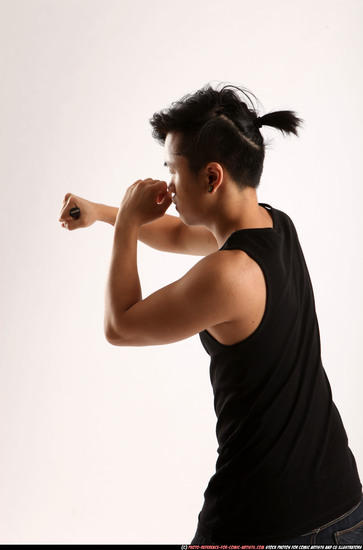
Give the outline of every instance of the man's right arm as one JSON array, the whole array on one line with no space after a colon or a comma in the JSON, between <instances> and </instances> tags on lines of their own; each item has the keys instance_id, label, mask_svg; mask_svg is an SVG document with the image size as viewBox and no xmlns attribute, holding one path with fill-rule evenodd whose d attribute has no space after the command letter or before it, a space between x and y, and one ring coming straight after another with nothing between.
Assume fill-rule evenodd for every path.
<instances>
[{"instance_id":1,"label":"man's right arm","mask_svg":"<svg viewBox=\"0 0 363 550\"><path fill-rule=\"evenodd\" d=\"M141 226L139 233L139 240L151 247L161 251L201 256L205 256L219 249L214 236L210 231L203 226L187 226L177 217L165 214L164 216L151 223ZM114 225L119 208L92 202L77 196L67 193L64 199L59 221L62 222L62 226L72 230L83 227L88 227L96 221L102 221ZM80 207L81 215L79 219L75 220L69 214L70 209L76 206Z\"/></svg>"}]
</instances>

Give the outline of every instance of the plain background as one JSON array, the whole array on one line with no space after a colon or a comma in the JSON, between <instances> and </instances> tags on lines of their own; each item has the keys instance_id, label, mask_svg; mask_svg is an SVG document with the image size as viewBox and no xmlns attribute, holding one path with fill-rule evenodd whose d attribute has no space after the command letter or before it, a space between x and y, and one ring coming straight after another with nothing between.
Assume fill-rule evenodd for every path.
<instances>
[{"instance_id":1,"label":"plain background","mask_svg":"<svg viewBox=\"0 0 363 550\"><path fill-rule=\"evenodd\" d=\"M168 178L161 147L153 141L148 120L154 112L209 82L229 82L250 88L264 105L260 113L278 109L295 109L306 122L299 140L263 130L270 143L258 198L290 214L298 230L313 282L322 339L323 359L360 471L363 476L362 407L362 145L362 42L363 4L361 0L223 0L143 0L0 0L0 175L1 179L0 514L0 543L110 543L188 543L192 539L207 483L214 470L216 457L215 419L208 358L197 337L170 346L143 348L117 348L109 345L103 335L104 292L113 238L113 227L99 222L87 230L68 232L57 222L64 194L71 192L94 201L119 206L125 189L138 178ZM164 254L139 245L139 267L144 295L182 276L199 258Z\"/></svg>"}]
</instances>

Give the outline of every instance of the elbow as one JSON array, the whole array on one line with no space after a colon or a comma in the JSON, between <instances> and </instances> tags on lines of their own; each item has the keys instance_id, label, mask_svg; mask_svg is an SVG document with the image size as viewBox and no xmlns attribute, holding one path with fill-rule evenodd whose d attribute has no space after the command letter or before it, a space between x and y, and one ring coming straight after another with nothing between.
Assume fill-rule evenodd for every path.
<instances>
[{"instance_id":1,"label":"elbow","mask_svg":"<svg viewBox=\"0 0 363 550\"><path fill-rule=\"evenodd\" d=\"M105 337L108 343L114 346L118 346L120 345L118 341L112 335L111 337L109 333L105 333Z\"/></svg>"},{"instance_id":2,"label":"elbow","mask_svg":"<svg viewBox=\"0 0 363 550\"><path fill-rule=\"evenodd\" d=\"M124 319L116 321L105 318L104 323L104 334L108 343L114 346L120 347L125 346L129 347L150 345L154 342L150 342L148 338L145 338L135 325L130 323L129 319Z\"/></svg>"},{"instance_id":3,"label":"elbow","mask_svg":"<svg viewBox=\"0 0 363 550\"><path fill-rule=\"evenodd\" d=\"M133 330L129 327L125 327L122 329L119 327L115 328L115 326L105 324L104 332L106 340L110 344L114 346L121 347L133 347L153 345L156 344L148 338L142 337L138 331Z\"/></svg>"},{"instance_id":4,"label":"elbow","mask_svg":"<svg viewBox=\"0 0 363 550\"><path fill-rule=\"evenodd\" d=\"M108 343L114 346L123 346L127 345L126 340L126 335L120 330L109 323L105 322L104 329L104 334L106 339Z\"/></svg>"}]
</instances>

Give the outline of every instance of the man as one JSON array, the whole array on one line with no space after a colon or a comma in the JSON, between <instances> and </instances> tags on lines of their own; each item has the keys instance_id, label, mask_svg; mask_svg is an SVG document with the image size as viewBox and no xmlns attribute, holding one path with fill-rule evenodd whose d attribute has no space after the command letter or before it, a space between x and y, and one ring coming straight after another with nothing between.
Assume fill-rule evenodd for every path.
<instances>
[{"instance_id":1,"label":"man","mask_svg":"<svg viewBox=\"0 0 363 550\"><path fill-rule=\"evenodd\" d=\"M106 291L105 316L105 336L111 344L119 346L140 346L166 344L187 338L197 333L211 359L211 375L217 418L218 457L215 474L209 481L193 544L235 544L319 542L323 543L354 542L363 537L363 510L361 486L354 459L321 362L319 333L311 283L294 225L287 215L267 205L259 204L256 192L262 173L265 150L261 127L267 125L295 135L301 121L292 111L279 111L259 117L247 93L237 87L225 86L220 90L207 86L194 94L185 97L151 119L154 137L165 147L165 162L171 173L169 186L165 181L150 179L136 181L127 191L119 209L96 205L70 194L66 195L60 219L69 230L88 225L99 218L115 225L114 242ZM206 256L180 279L142 300L136 256L138 239L161 250L196 254ZM165 214L172 201L176 205L180 220ZM71 207L80 207L81 215L75 222L70 215Z\"/></svg>"}]
</instances>

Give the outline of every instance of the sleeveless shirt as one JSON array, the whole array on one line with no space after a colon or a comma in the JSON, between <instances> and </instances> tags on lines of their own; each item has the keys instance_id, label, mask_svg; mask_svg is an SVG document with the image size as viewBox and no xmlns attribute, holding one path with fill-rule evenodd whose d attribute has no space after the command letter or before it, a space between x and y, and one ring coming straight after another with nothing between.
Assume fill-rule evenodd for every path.
<instances>
[{"instance_id":1,"label":"sleeveless shirt","mask_svg":"<svg viewBox=\"0 0 363 550\"><path fill-rule=\"evenodd\" d=\"M322 364L319 331L311 282L295 228L290 218L284 213L267 205L262 204L272 215L274 228L246 229L237 231L230 236L220 250L240 249L258 263L265 277L267 297L263 319L253 334L235 345L222 345L206 330L200 333L201 342L211 358L210 373L217 419L216 432L218 443L216 471L210 480L204 495L204 504L198 518L198 531L216 544L255 544L279 542L304 534L337 518L358 503L362 497L362 489L356 466L339 413L332 400L331 389Z\"/></svg>"}]
</instances>

